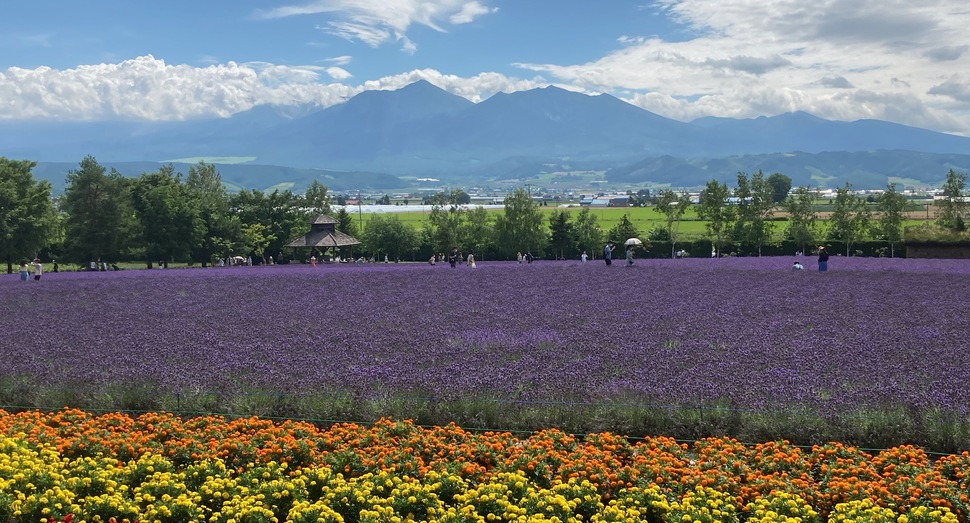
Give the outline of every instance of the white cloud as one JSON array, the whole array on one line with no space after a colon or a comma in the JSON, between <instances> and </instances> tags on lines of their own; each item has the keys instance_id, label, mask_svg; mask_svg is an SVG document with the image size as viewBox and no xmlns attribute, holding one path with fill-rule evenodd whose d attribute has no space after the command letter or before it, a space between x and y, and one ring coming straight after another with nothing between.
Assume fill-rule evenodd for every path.
<instances>
[{"instance_id":1,"label":"white cloud","mask_svg":"<svg viewBox=\"0 0 970 523\"><path fill-rule=\"evenodd\" d=\"M413 53L418 45L406 35L411 25L422 25L444 33L447 24L453 25L470 23L477 18L498 11L474 0L313 0L301 4L257 11L257 16L264 18L277 18L306 15L323 15L334 18L317 27L334 35L353 41L359 41L374 47L390 42L399 42L405 52Z\"/></svg>"},{"instance_id":2,"label":"white cloud","mask_svg":"<svg viewBox=\"0 0 970 523\"><path fill-rule=\"evenodd\" d=\"M0 119L54 118L67 120L124 119L174 120L202 117L225 116L262 104L294 104L309 103L325 106L340 102L359 91L347 85L320 83L320 74L336 72L316 67L291 67L262 63L237 64L233 62L205 67L170 65L149 55L113 64L87 65L61 71L42 66L36 69L10 68L0 74L0 115Z\"/></svg>"},{"instance_id":3,"label":"white cloud","mask_svg":"<svg viewBox=\"0 0 970 523\"><path fill-rule=\"evenodd\" d=\"M450 20L452 24L466 24L483 15L495 12L497 12L498 8L489 8L476 1L466 3L462 6L461 11L455 14L451 15Z\"/></svg>"},{"instance_id":4,"label":"white cloud","mask_svg":"<svg viewBox=\"0 0 970 523\"><path fill-rule=\"evenodd\" d=\"M325 69L326 73L332 78L339 81L345 80L351 78L353 75L344 69L339 67L333 66L335 67L329 67Z\"/></svg>"},{"instance_id":5,"label":"white cloud","mask_svg":"<svg viewBox=\"0 0 970 523\"><path fill-rule=\"evenodd\" d=\"M706 115L750 117L796 110L842 119L879 118L946 131L970 134L970 102L965 95L966 84L944 81L954 72L970 68L965 26L970 25L970 12L962 0L823 0L807 3L801 0L754 2L747 0L656 0L651 6L689 29L694 38L672 42L653 36L627 34L618 37L619 48L597 60L580 64L523 63L514 65L592 90L620 94L633 103L671 118L686 119Z\"/></svg>"},{"instance_id":6,"label":"white cloud","mask_svg":"<svg viewBox=\"0 0 970 523\"><path fill-rule=\"evenodd\" d=\"M41 119L84 120L115 119L178 120L206 117L224 117L263 104L287 105L310 104L325 107L340 103L364 90L392 90L422 79L477 103L497 92L513 92L549 85L542 77L526 80L513 78L497 73L484 73L468 78L445 74L432 69L421 69L368 81L358 87L344 83L352 75L338 65L326 66L282 66L264 62L230 63L199 67L184 65L171 65L149 55L113 64L97 64L62 70L40 67L35 69L11 68L0 72L0 120ZM343 56L327 59L332 64L348 64L352 58ZM340 83L322 83L327 76Z\"/></svg>"},{"instance_id":7,"label":"white cloud","mask_svg":"<svg viewBox=\"0 0 970 523\"><path fill-rule=\"evenodd\" d=\"M349 64L352 60L351 56L344 55L344 56L331 57L324 61L331 63L336 66L344 66Z\"/></svg>"}]
</instances>

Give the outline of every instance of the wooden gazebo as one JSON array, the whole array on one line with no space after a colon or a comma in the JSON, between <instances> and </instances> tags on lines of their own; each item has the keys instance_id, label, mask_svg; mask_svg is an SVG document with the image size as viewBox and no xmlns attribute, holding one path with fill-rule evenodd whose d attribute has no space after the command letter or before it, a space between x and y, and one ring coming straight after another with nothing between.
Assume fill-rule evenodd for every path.
<instances>
[{"instance_id":1,"label":"wooden gazebo","mask_svg":"<svg viewBox=\"0 0 970 523\"><path fill-rule=\"evenodd\" d=\"M355 238L335 229L337 222L334 218L327 215L319 215L310 222L311 230L307 233L290 241L286 246L299 248L301 247L318 248L323 251L331 247L335 250L339 247L357 245L362 243Z\"/></svg>"}]
</instances>

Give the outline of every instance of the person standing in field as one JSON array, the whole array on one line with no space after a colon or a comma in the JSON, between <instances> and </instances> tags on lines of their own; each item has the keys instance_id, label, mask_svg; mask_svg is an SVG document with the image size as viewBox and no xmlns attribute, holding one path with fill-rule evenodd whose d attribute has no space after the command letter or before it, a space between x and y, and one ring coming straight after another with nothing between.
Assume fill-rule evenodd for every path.
<instances>
[{"instance_id":1,"label":"person standing in field","mask_svg":"<svg viewBox=\"0 0 970 523\"><path fill-rule=\"evenodd\" d=\"M311 268L315 268L317 264L317 260L315 256L316 255L311 255L310 260L310 264Z\"/></svg>"},{"instance_id":2,"label":"person standing in field","mask_svg":"<svg viewBox=\"0 0 970 523\"><path fill-rule=\"evenodd\" d=\"M633 258L635 246L633 245L628 245L626 251L626 267L632 267L634 263L633 264L634 256Z\"/></svg>"},{"instance_id":3,"label":"person standing in field","mask_svg":"<svg viewBox=\"0 0 970 523\"><path fill-rule=\"evenodd\" d=\"M612 253L615 248L614 242L611 239L604 247L603 253L605 262L607 266L612 266Z\"/></svg>"},{"instance_id":4,"label":"person standing in field","mask_svg":"<svg viewBox=\"0 0 970 523\"><path fill-rule=\"evenodd\" d=\"M582 263L586 263L588 258L586 251L583 251L581 255L581 259Z\"/></svg>"},{"instance_id":5,"label":"person standing in field","mask_svg":"<svg viewBox=\"0 0 970 523\"><path fill-rule=\"evenodd\" d=\"M34 280L39 281L43 273L43 266L41 262L38 258L35 258L32 263L33 263Z\"/></svg>"},{"instance_id":6,"label":"person standing in field","mask_svg":"<svg viewBox=\"0 0 970 523\"><path fill-rule=\"evenodd\" d=\"M469 268L476 268L476 262L475 257L473 251L470 251L467 257L467 263Z\"/></svg>"},{"instance_id":7,"label":"person standing in field","mask_svg":"<svg viewBox=\"0 0 970 523\"><path fill-rule=\"evenodd\" d=\"M829 254L824 246L819 246L818 251L818 268L819 272L827 272L827 263L829 259Z\"/></svg>"},{"instance_id":8,"label":"person standing in field","mask_svg":"<svg viewBox=\"0 0 970 523\"><path fill-rule=\"evenodd\" d=\"M29 279L30 269L25 259L21 264L19 268L20 277L21 281L26 281Z\"/></svg>"}]
</instances>

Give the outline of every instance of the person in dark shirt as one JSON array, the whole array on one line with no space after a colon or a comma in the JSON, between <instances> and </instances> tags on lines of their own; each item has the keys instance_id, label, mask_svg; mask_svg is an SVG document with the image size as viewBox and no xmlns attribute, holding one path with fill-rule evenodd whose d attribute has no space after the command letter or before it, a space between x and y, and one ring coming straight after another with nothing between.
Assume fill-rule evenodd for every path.
<instances>
[{"instance_id":1,"label":"person in dark shirt","mask_svg":"<svg viewBox=\"0 0 970 523\"><path fill-rule=\"evenodd\" d=\"M819 272L827 272L827 263L829 259L829 254L824 246L819 246L818 251L818 268Z\"/></svg>"}]
</instances>

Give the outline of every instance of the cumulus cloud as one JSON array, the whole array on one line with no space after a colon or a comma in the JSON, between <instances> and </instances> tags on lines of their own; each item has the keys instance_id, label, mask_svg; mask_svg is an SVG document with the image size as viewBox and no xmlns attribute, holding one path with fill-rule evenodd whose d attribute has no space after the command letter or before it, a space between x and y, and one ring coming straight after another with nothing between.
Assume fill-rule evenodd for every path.
<instances>
[{"instance_id":1,"label":"cumulus cloud","mask_svg":"<svg viewBox=\"0 0 970 523\"><path fill-rule=\"evenodd\" d=\"M970 104L963 95L962 84L940 82L955 70L966 70L970 65L964 28L970 23L970 11L959 0L926 0L918 3L900 0L821 0L809 3L798 0L751 2L747 0L656 0L649 7L681 24L690 38L668 41L653 35L625 34L617 37L618 48L596 60L577 64L520 63L515 66L591 90L619 94L632 103L668 117L686 120L705 115L746 117L800 110L840 119L879 118L951 132L970 133Z\"/></svg>"},{"instance_id":2,"label":"cumulus cloud","mask_svg":"<svg viewBox=\"0 0 970 523\"><path fill-rule=\"evenodd\" d=\"M362 42L373 47L389 42L399 42L403 51L413 53L418 45L406 35L412 25L425 26L443 33L448 25L466 24L484 15L495 12L498 8L491 8L476 0L400 0L378 1L343 0L314 0L305 3L257 11L257 16L263 18L277 18L306 15L318 15L332 18L318 28L345 39Z\"/></svg>"},{"instance_id":3,"label":"cumulus cloud","mask_svg":"<svg viewBox=\"0 0 970 523\"><path fill-rule=\"evenodd\" d=\"M320 75L331 71L309 66L294 67L255 62L245 64L229 63L202 67L171 65L150 55L112 64L85 65L73 69L57 70L47 67L28 69L12 67L0 73L0 119L24 119L28 118L78 120L115 119L179 120L200 117L227 116L260 104L312 104L327 106L343 101L359 91L355 88L341 84L325 84L320 82Z\"/></svg>"},{"instance_id":4,"label":"cumulus cloud","mask_svg":"<svg viewBox=\"0 0 970 523\"><path fill-rule=\"evenodd\" d=\"M513 92L546 86L550 83L540 77L529 79L511 78L503 74L488 72L469 77L445 74L433 69L420 69L367 81L356 86L345 83L352 75L339 66L283 66L264 62L230 63L200 67L170 64L149 55L113 64L98 64L63 70L41 67L35 69L11 68L0 72L0 119L12 120L29 119L91 120L108 119L180 120L207 117L226 117L262 104L286 105L311 104L323 108L339 103L365 90L394 90L419 80L426 80L454 94L479 102L497 92ZM346 65L352 60L349 56L329 58L329 63ZM323 83L325 77L333 78L338 83Z\"/></svg>"}]
</instances>

